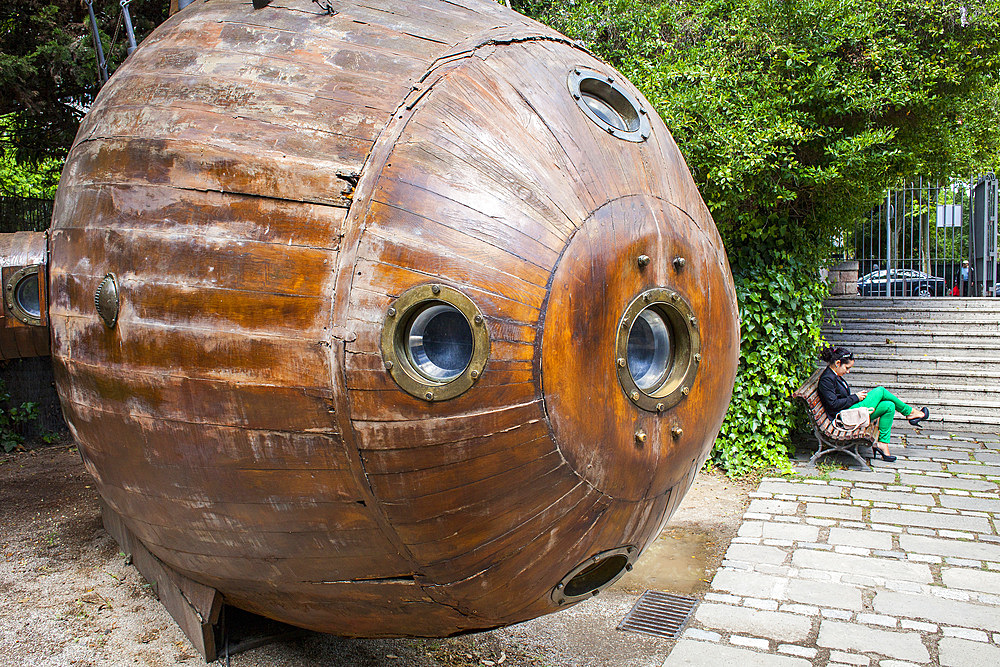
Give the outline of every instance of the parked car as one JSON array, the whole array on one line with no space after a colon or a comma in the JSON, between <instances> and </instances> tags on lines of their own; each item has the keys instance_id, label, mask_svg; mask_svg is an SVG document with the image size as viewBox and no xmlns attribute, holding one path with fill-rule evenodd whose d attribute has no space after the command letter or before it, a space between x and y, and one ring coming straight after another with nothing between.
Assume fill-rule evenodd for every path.
<instances>
[{"instance_id":1,"label":"parked car","mask_svg":"<svg viewBox=\"0 0 1000 667\"><path fill-rule=\"evenodd\" d=\"M946 281L942 278L930 275L920 271L909 269L892 269L889 275L889 296L944 296L946 289ZM867 274L858 280L858 293L863 296L883 296L887 295L886 284L886 271L882 270Z\"/></svg>"}]
</instances>

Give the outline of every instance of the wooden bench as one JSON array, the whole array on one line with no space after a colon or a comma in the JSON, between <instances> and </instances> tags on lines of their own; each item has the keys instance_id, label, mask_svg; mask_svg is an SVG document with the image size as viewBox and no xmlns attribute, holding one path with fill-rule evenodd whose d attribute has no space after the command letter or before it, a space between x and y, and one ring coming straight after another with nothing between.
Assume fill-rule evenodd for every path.
<instances>
[{"instance_id":1,"label":"wooden bench","mask_svg":"<svg viewBox=\"0 0 1000 667\"><path fill-rule=\"evenodd\" d=\"M826 413L817 391L819 378L826 366L822 366L798 389L792 395L793 399L800 402L804 407L818 442L818 448L809 461L812 466L820 457L832 452L841 452L855 458L866 471L872 469L866 459L871 457L871 452L867 451L867 457L862 457L858 450L859 445L870 449L878 436L878 422L872 422L867 426L849 430L836 428Z\"/></svg>"}]
</instances>

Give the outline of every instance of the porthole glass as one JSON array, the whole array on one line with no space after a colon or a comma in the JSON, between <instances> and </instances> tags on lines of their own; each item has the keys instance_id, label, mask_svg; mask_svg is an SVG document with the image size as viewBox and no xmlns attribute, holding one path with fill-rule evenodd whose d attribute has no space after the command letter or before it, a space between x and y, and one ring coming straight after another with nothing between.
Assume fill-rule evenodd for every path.
<instances>
[{"instance_id":1,"label":"porthole glass","mask_svg":"<svg viewBox=\"0 0 1000 667\"><path fill-rule=\"evenodd\" d=\"M585 115L600 127L617 138L635 142L642 142L649 136L650 126L648 116L639 98L634 95L613 76L588 68L578 67L571 71L568 80L569 91Z\"/></svg>"},{"instance_id":2,"label":"porthole glass","mask_svg":"<svg viewBox=\"0 0 1000 667\"><path fill-rule=\"evenodd\" d=\"M602 99L594 95L587 93L583 93L583 99L590 109L598 116L609 125L620 131L628 131L628 127L625 121L622 117L615 109Z\"/></svg>"},{"instance_id":3,"label":"porthole glass","mask_svg":"<svg viewBox=\"0 0 1000 667\"><path fill-rule=\"evenodd\" d=\"M673 359L673 337L670 322L655 306L642 310L632 324L627 341L627 364L633 380L639 389L645 392L655 390L668 375Z\"/></svg>"},{"instance_id":4,"label":"porthole glass","mask_svg":"<svg viewBox=\"0 0 1000 667\"><path fill-rule=\"evenodd\" d=\"M37 318L41 316L41 306L39 296L39 285L37 273L33 273L19 280L15 288L15 299L19 307L32 317Z\"/></svg>"},{"instance_id":5,"label":"porthole glass","mask_svg":"<svg viewBox=\"0 0 1000 667\"><path fill-rule=\"evenodd\" d=\"M432 303L418 311L411 321L406 335L408 356L414 367L427 378L435 381L446 382L458 377L468 366L472 359L474 346L472 330L464 315L454 306L444 303Z\"/></svg>"}]
</instances>

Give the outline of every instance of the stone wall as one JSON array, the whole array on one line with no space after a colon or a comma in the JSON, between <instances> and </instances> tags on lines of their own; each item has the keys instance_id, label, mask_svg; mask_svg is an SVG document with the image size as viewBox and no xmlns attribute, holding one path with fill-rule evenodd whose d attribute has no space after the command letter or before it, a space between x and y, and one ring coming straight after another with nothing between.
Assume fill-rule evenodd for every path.
<instances>
[{"instance_id":1,"label":"stone wall","mask_svg":"<svg viewBox=\"0 0 1000 667\"><path fill-rule=\"evenodd\" d=\"M857 295L857 281L859 277L859 264L857 260L846 260L827 268L828 280L831 284L831 296L852 296Z\"/></svg>"}]
</instances>

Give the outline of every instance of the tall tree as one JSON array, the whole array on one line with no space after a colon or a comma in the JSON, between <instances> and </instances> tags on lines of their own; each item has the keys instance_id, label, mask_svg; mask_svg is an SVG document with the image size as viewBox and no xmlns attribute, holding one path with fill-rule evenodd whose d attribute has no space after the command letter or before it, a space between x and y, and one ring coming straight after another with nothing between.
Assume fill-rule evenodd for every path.
<instances>
[{"instance_id":1,"label":"tall tree","mask_svg":"<svg viewBox=\"0 0 1000 667\"><path fill-rule=\"evenodd\" d=\"M80 0L13 0L0 5L0 89L5 93L0 99L0 116L7 118L0 141L14 148L17 162L34 164L50 158L63 159L74 137L80 120L92 102L99 88L95 54L87 5ZM118 0L95 0L94 6L110 70L121 63L126 55L122 10ZM129 6L138 41L167 17L167 0L132 0Z\"/></svg>"}]
</instances>

